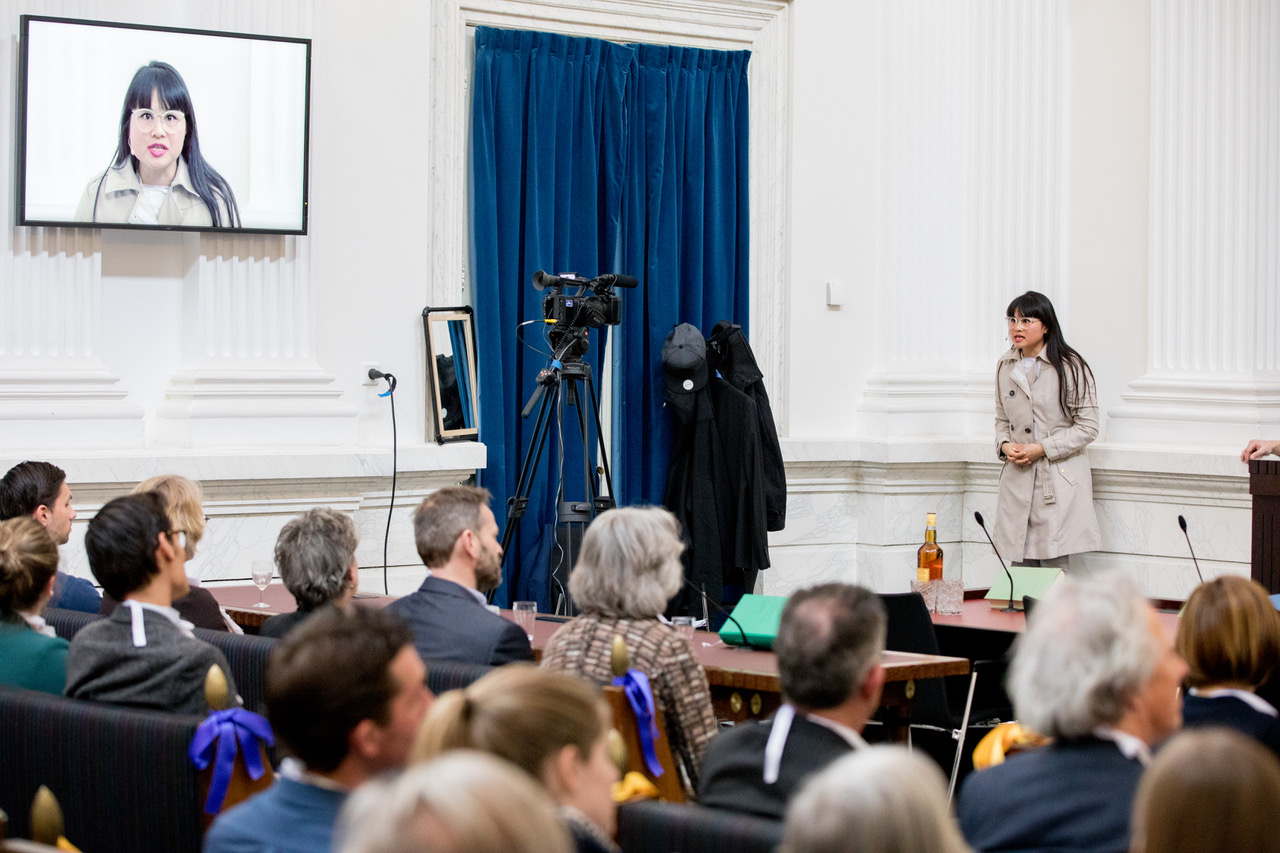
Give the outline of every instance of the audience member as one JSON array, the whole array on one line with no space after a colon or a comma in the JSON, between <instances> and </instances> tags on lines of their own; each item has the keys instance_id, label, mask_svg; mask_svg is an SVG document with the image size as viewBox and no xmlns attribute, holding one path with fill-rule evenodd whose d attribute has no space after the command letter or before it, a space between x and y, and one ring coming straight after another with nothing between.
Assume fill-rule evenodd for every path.
<instances>
[{"instance_id":1,"label":"audience member","mask_svg":"<svg viewBox=\"0 0 1280 853\"><path fill-rule=\"evenodd\" d=\"M614 635L623 636L629 650L631 666L647 675L658 709L664 713L673 753L683 773L683 783L691 796L696 787L706 743L717 730L706 675L683 634L656 619L681 586L683 570L680 558L683 548L676 518L664 508L630 507L611 510L594 519L583 538L579 557L570 579L570 594L582 615L558 629L548 642L542 660L546 668L570 672L600 684L612 683L611 656Z\"/></svg>"},{"instance_id":2,"label":"audience member","mask_svg":"<svg viewBox=\"0 0 1280 853\"><path fill-rule=\"evenodd\" d=\"M44 526L57 546L67 543L76 514L71 504L72 494L66 482L65 471L49 462L25 461L11 468L0 481L0 520L26 516L32 516ZM46 606L98 614L102 599L92 583L58 570L53 594Z\"/></svg>"},{"instance_id":3,"label":"audience member","mask_svg":"<svg viewBox=\"0 0 1280 853\"><path fill-rule=\"evenodd\" d=\"M217 817L205 838L204 853L326 853L333 848L335 821L350 792L380 773L402 767L408 758L413 738L432 698L424 683L425 667L413 647L412 635L399 619L374 608L325 608L285 637L271 655L266 675L266 711L279 744L290 754L273 786Z\"/></svg>"},{"instance_id":4,"label":"audience member","mask_svg":"<svg viewBox=\"0 0 1280 853\"><path fill-rule=\"evenodd\" d=\"M341 853L555 853L569 853L573 849L564 827L558 823L551 800L528 776L506 762L484 753L458 750L407 771L397 779L377 779L355 793L342 813Z\"/></svg>"},{"instance_id":5,"label":"audience member","mask_svg":"<svg viewBox=\"0 0 1280 853\"><path fill-rule=\"evenodd\" d=\"M965 837L973 847L981 851L1056 850L1127 851L1129 844L1130 815L1135 789L1153 746L1177 731L1182 718L1176 691L1187 670L1156 614L1128 576L1115 572L1097 572L1083 578L1070 577L1056 585L1036 608L1036 616L1018 642L1009 678L1009 688L1019 721L1028 729L1055 739L1051 745L1011 756L1004 763L970 775L962 788L957 809Z\"/></svg>"},{"instance_id":6,"label":"audience member","mask_svg":"<svg viewBox=\"0 0 1280 853\"><path fill-rule=\"evenodd\" d=\"M552 796L572 834L579 853L612 853L618 850L612 839L616 826L616 808L611 789L621 774L609 755L610 709L595 686L573 676L517 664L493 671L464 690L451 691L438 697L418 733L412 760L425 761L454 749L477 749L508 760L540 782Z\"/></svg>"},{"instance_id":7,"label":"audience member","mask_svg":"<svg viewBox=\"0 0 1280 853\"><path fill-rule=\"evenodd\" d=\"M867 746L860 734L878 705L885 674L880 662L884 651L887 617L879 597L861 587L832 583L796 592L784 608L774 647L784 703L770 722L746 722L720 733L709 742L700 780L698 797L700 804L781 819L788 803L803 781L850 750Z\"/></svg>"},{"instance_id":8,"label":"audience member","mask_svg":"<svg viewBox=\"0 0 1280 853\"><path fill-rule=\"evenodd\" d=\"M484 595L500 584L502 551L497 539L498 527L493 512L488 508L489 492L480 488L461 486L440 489L424 499L413 514L416 547L428 573L419 590L392 603L389 608L407 622L414 634L416 647L424 660L496 665L534 658L528 636L519 626L489 609Z\"/></svg>"},{"instance_id":9,"label":"audience member","mask_svg":"<svg viewBox=\"0 0 1280 853\"><path fill-rule=\"evenodd\" d=\"M19 687L61 695L65 685L68 641L58 637L38 614L52 594L58 562L57 547L45 528L32 518L23 516L0 522L0 684Z\"/></svg>"},{"instance_id":10,"label":"audience member","mask_svg":"<svg viewBox=\"0 0 1280 853\"><path fill-rule=\"evenodd\" d=\"M194 559L199 541L203 537L206 521L202 505L202 495L198 484L180 475L163 475L148 479L137 486L131 494L155 491L164 499L166 512L175 529L185 534L186 542L186 561ZM212 594L199 586L199 582L188 574L189 592L174 600L173 605L180 617L200 628L226 632L230 630L230 624ZM109 616L120 603L108 593L103 596L101 613Z\"/></svg>"},{"instance_id":11,"label":"audience member","mask_svg":"<svg viewBox=\"0 0 1280 853\"><path fill-rule=\"evenodd\" d=\"M947 783L935 763L900 746L875 746L858 750L835 761L805 784L787 811L782 853L940 853L970 853L956 824L947 800Z\"/></svg>"},{"instance_id":12,"label":"audience member","mask_svg":"<svg viewBox=\"0 0 1280 853\"><path fill-rule=\"evenodd\" d=\"M1280 720L1275 707L1254 692L1280 667L1280 617L1262 586L1243 576L1222 576L1199 585L1191 594L1179 620L1176 649L1189 665L1183 707L1185 727L1226 726L1253 737L1280 756Z\"/></svg>"},{"instance_id":13,"label":"audience member","mask_svg":"<svg viewBox=\"0 0 1280 853\"><path fill-rule=\"evenodd\" d=\"M218 665L226 675L231 696L237 695L226 660L218 649L194 637L191 624L181 619L171 602L187 592L185 533L173 530L160 494L147 493L114 499L105 505L88 525L84 541L91 569L104 590L123 602L110 616L87 625L75 635L68 654L66 696L140 708L204 715L208 710L203 688L211 666Z\"/></svg>"},{"instance_id":14,"label":"audience member","mask_svg":"<svg viewBox=\"0 0 1280 853\"><path fill-rule=\"evenodd\" d=\"M297 602L296 612L272 616L261 626L260 636L282 637L317 611L333 606L344 607L350 602L358 588L359 576L355 553L358 542L354 523L348 515L328 508L314 508L287 522L278 536L274 553L276 566L285 585Z\"/></svg>"},{"instance_id":15,"label":"audience member","mask_svg":"<svg viewBox=\"0 0 1280 853\"><path fill-rule=\"evenodd\" d=\"M1208 728L1180 733L1161 749L1139 783L1134 809L1132 853L1205 853L1212 850L1234 853L1271 853L1277 849L1275 818L1280 812L1280 766L1271 754L1249 738L1228 729Z\"/></svg>"}]
</instances>

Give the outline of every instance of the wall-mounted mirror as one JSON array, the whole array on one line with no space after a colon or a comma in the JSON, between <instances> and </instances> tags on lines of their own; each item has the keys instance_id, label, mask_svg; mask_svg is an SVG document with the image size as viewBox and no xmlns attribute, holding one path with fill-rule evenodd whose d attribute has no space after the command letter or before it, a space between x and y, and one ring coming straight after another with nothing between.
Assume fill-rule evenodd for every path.
<instances>
[{"instance_id":1,"label":"wall-mounted mirror","mask_svg":"<svg viewBox=\"0 0 1280 853\"><path fill-rule=\"evenodd\" d=\"M478 413L476 355L472 309L468 306L452 308L425 308L422 313L426 340L429 412L434 412L435 439L440 442L478 439Z\"/></svg>"}]
</instances>

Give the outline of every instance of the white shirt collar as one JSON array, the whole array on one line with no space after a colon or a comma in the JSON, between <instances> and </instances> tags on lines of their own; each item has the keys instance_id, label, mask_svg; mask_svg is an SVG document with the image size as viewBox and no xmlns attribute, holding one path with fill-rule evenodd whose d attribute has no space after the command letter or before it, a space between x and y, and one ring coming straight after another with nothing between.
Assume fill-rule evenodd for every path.
<instances>
[{"instance_id":1,"label":"white shirt collar","mask_svg":"<svg viewBox=\"0 0 1280 853\"><path fill-rule=\"evenodd\" d=\"M293 781L332 791L345 793L350 792L350 788L324 776L310 772L304 763L294 757L284 757L281 762L279 769L279 775Z\"/></svg>"},{"instance_id":2,"label":"white shirt collar","mask_svg":"<svg viewBox=\"0 0 1280 853\"><path fill-rule=\"evenodd\" d=\"M797 713L797 709L789 703L783 703L775 714L765 750L763 773L763 781L767 784L777 783L780 771L780 765L792 724ZM852 748L857 749L867 746L865 741L855 730L829 719L813 714L803 713L804 718L835 732L848 742Z\"/></svg>"},{"instance_id":3,"label":"white shirt collar","mask_svg":"<svg viewBox=\"0 0 1280 853\"><path fill-rule=\"evenodd\" d=\"M194 638L194 624L181 618L177 610L171 607L165 607L135 600L127 600L121 603L131 610L131 622L133 645L138 648L146 647L147 643L142 610L148 610L160 614L171 621L183 635L189 638Z\"/></svg>"},{"instance_id":4,"label":"white shirt collar","mask_svg":"<svg viewBox=\"0 0 1280 853\"><path fill-rule=\"evenodd\" d=\"M1093 735L1099 739L1113 742L1126 758L1139 761L1144 767L1150 764L1152 757L1150 746L1135 735L1105 726L1099 726L1092 731Z\"/></svg>"},{"instance_id":5,"label":"white shirt collar","mask_svg":"<svg viewBox=\"0 0 1280 853\"><path fill-rule=\"evenodd\" d=\"M57 636L55 631L39 614L19 613L31 629L44 636L53 638Z\"/></svg>"},{"instance_id":6,"label":"white shirt collar","mask_svg":"<svg viewBox=\"0 0 1280 853\"><path fill-rule=\"evenodd\" d=\"M1214 690L1202 690L1192 687L1189 691L1190 695L1208 699L1224 697L1233 697L1243 702L1259 712L1272 717L1280 717L1280 712L1272 705L1264 699L1252 692L1238 689L1226 688Z\"/></svg>"}]
</instances>

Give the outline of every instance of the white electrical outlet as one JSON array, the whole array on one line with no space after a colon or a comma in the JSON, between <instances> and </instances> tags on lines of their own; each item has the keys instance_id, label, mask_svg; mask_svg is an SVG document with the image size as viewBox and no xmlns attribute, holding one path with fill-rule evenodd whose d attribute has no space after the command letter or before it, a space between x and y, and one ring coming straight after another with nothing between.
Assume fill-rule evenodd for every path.
<instances>
[{"instance_id":1,"label":"white electrical outlet","mask_svg":"<svg viewBox=\"0 0 1280 853\"><path fill-rule=\"evenodd\" d=\"M826 284L826 305L829 307L839 307L845 302L845 287L841 282L833 281L828 281Z\"/></svg>"}]
</instances>

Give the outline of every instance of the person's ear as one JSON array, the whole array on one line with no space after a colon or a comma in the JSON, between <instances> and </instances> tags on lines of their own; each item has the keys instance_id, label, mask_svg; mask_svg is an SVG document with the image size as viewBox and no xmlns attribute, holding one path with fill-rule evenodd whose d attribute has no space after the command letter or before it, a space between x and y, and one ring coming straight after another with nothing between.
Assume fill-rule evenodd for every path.
<instances>
[{"instance_id":1,"label":"person's ear","mask_svg":"<svg viewBox=\"0 0 1280 853\"><path fill-rule=\"evenodd\" d=\"M374 720L366 718L360 721L351 731L349 735L349 753L366 760L375 759L380 754L382 743L382 729Z\"/></svg>"},{"instance_id":2,"label":"person's ear","mask_svg":"<svg viewBox=\"0 0 1280 853\"><path fill-rule=\"evenodd\" d=\"M349 579L350 587L353 593L358 591L359 587L359 567L358 560L354 556L352 562L349 568Z\"/></svg>"},{"instance_id":3,"label":"person's ear","mask_svg":"<svg viewBox=\"0 0 1280 853\"><path fill-rule=\"evenodd\" d=\"M35 510L32 515L41 524L47 527L52 519L52 515L51 511L47 505L41 504Z\"/></svg>"},{"instance_id":4,"label":"person's ear","mask_svg":"<svg viewBox=\"0 0 1280 853\"><path fill-rule=\"evenodd\" d=\"M543 781L546 788L552 793L554 798L561 801L567 798L578 788L582 765L581 757L577 747L572 744L568 744L546 759L543 770Z\"/></svg>"},{"instance_id":5,"label":"person's ear","mask_svg":"<svg viewBox=\"0 0 1280 853\"><path fill-rule=\"evenodd\" d=\"M480 544L477 535L470 529L466 529L460 534L455 546L455 554L460 548L467 558L473 560L479 557L480 551Z\"/></svg>"},{"instance_id":6,"label":"person's ear","mask_svg":"<svg viewBox=\"0 0 1280 853\"><path fill-rule=\"evenodd\" d=\"M860 694L863 699L878 706L885 679L885 672L883 666L877 663L870 668L859 689Z\"/></svg>"}]
</instances>

